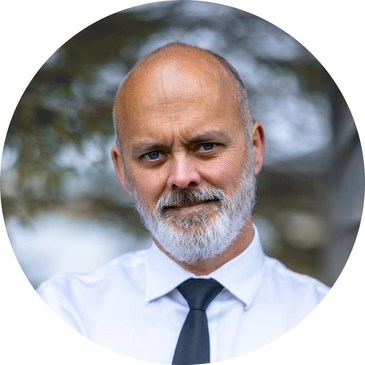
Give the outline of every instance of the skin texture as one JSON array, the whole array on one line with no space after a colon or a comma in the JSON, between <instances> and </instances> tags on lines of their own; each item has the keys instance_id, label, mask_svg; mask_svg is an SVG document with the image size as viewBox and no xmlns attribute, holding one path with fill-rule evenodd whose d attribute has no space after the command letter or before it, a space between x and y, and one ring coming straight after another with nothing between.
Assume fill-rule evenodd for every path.
<instances>
[{"instance_id":1,"label":"skin texture","mask_svg":"<svg viewBox=\"0 0 365 365\"><path fill-rule=\"evenodd\" d=\"M174 190L202 187L218 187L230 196L238 188L243 170L246 165L248 147L246 143L242 118L237 105L237 87L232 78L218 61L205 51L193 47L175 46L146 57L133 71L125 81L116 98L115 111L124 159L115 145L112 149L112 159L121 184L127 192L131 194L122 165L123 159L128 180L140 198L150 209L154 209L159 198ZM253 230L252 221L250 217L232 244L221 254L208 261L198 261L188 265L175 259L168 254L153 236L156 245L180 265L197 275L205 275L215 270L245 250L253 238ZM264 132L261 124L257 122L252 125L251 136L255 165L255 175L261 170L264 153ZM190 214L201 209L211 212L215 202L197 204L170 208L168 213L173 215Z\"/></svg>"}]
</instances>

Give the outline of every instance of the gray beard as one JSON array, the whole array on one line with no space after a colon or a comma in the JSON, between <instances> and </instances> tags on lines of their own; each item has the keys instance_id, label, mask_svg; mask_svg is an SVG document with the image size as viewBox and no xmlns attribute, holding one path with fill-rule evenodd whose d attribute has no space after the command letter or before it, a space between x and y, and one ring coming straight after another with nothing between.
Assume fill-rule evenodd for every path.
<instances>
[{"instance_id":1,"label":"gray beard","mask_svg":"<svg viewBox=\"0 0 365 365\"><path fill-rule=\"evenodd\" d=\"M219 188L190 188L172 192L166 196L160 198L155 209L151 211L148 206L141 202L134 189L131 189L135 201L135 205L145 225L165 251L178 261L190 264L200 260L206 261L215 257L227 249L237 236L251 214L255 203L255 196L256 178L255 180L253 158L250 158L242 176L238 189L230 196L226 194ZM209 200L215 201L215 206L192 214L169 214L168 207L178 205Z\"/></svg>"}]
</instances>

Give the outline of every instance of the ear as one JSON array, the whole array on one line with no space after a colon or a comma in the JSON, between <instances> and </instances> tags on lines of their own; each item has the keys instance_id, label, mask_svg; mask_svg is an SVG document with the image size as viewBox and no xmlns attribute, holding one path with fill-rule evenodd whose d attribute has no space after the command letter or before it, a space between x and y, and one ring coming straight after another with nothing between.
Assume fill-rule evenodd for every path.
<instances>
[{"instance_id":1,"label":"ear","mask_svg":"<svg viewBox=\"0 0 365 365\"><path fill-rule=\"evenodd\" d=\"M111 151L111 155L114 165L115 170L118 176L120 182L126 192L131 196L131 192L126 181L125 173L124 171L123 164L123 160L121 155L117 147L118 146L113 146Z\"/></svg>"},{"instance_id":2,"label":"ear","mask_svg":"<svg viewBox=\"0 0 365 365\"><path fill-rule=\"evenodd\" d=\"M257 175L260 171L262 167L264 156L265 136L263 127L261 123L259 122L255 122L251 130L251 140L254 154L255 170L255 175Z\"/></svg>"}]
</instances>

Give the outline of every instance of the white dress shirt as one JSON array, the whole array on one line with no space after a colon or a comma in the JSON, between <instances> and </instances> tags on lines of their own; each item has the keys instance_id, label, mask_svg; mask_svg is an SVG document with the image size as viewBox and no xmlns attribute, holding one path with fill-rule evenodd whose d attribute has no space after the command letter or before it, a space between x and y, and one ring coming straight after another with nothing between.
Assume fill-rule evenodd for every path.
<instances>
[{"instance_id":1,"label":"white dress shirt","mask_svg":"<svg viewBox=\"0 0 365 365\"><path fill-rule=\"evenodd\" d=\"M152 244L149 249L125 254L96 270L86 274L63 274L45 282L37 290L39 294L52 310L73 328L91 340L111 350L136 359L159 363L171 364L179 334L189 309L186 301L176 287L185 280L197 277L180 266L163 253L156 245ZM275 259L267 257L263 252L256 227L253 240L245 251L210 274L198 278L213 278L225 287L211 303L206 311L209 325L211 356L211 363L242 355L258 348L274 340L295 326L315 308L330 289L312 277L292 272Z\"/></svg>"}]
</instances>

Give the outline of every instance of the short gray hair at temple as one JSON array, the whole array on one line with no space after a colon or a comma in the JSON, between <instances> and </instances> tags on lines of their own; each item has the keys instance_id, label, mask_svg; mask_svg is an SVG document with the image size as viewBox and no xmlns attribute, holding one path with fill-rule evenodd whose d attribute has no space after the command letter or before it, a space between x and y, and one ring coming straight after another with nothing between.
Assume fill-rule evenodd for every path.
<instances>
[{"instance_id":1,"label":"short gray hair at temple","mask_svg":"<svg viewBox=\"0 0 365 365\"><path fill-rule=\"evenodd\" d=\"M224 68L233 79L237 87L237 102L242 119L246 141L249 147L251 144L251 128L254 122L254 119L246 88L238 72L225 58L212 51L195 46L193 46L183 43L177 42L173 42L160 47L155 50L136 63L127 74L124 78L119 87L115 97L113 109L113 118L115 138L115 143L121 155L124 169L124 163L121 142L120 143L118 121L116 116L115 107L116 98L125 81L133 71L145 58L155 54L157 54L169 48L178 47L183 47L199 49L213 56Z\"/></svg>"}]
</instances>

